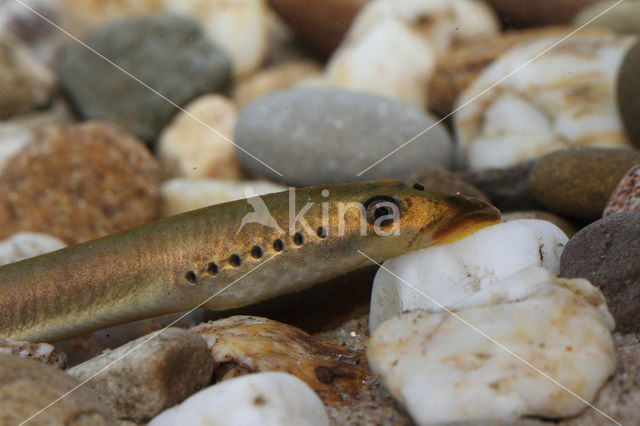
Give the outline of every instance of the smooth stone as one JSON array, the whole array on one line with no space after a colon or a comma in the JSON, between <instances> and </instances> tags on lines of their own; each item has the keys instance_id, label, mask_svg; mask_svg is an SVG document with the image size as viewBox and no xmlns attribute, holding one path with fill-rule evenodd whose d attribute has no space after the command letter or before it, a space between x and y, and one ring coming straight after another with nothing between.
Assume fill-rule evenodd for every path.
<instances>
[{"instance_id":1,"label":"smooth stone","mask_svg":"<svg viewBox=\"0 0 640 426\"><path fill-rule=\"evenodd\" d=\"M427 166L415 172L406 180L408 184L418 183L424 186L424 190L430 192L446 193L451 194L461 194L466 196L480 199L489 202L488 198L484 193L474 186L465 181L453 172L441 166Z\"/></svg>"},{"instance_id":2,"label":"smooth stone","mask_svg":"<svg viewBox=\"0 0 640 426\"><path fill-rule=\"evenodd\" d=\"M640 31L640 2L633 0L628 0L623 2L619 2L611 0L599 0L580 11L572 20L573 25L577 27L584 25L595 27L603 27L608 28L619 33L630 34L638 34Z\"/></svg>"},{"instance_id":3,"label":"smooth stone","mask_svg":"<svg viewBox=\"0 0 640 426\"><path fill-rule=\"evenodd\" d=\"M314 391L327 406L351 405L357 400L366 380L370 379L368 370L361 365L364 354L336 344L319 340L297 327L260 317L237 315L225 319L203 323L191 329L206 340L214 360L218 366L214 374L216 383L251 373L270 371L278 371L291 374L304 382Z\"/></svg>"},{"instance_id":4,"label":"smooth stone","mask_svg":"<svg viewBox=\"0 0 640 426\"><path fill-rule=\"evenodd\" d=\"M487 0L487 3L494 7L506 24L510 26L540 26L556 24L568 24L576 14L589 5L599 0L541 0L526 2L519 0Z\"/></svg>"},{"instance_id":5,"label":"smooth stone","mask_svg":"<svg viewBox=\"0 0 640 426\"><path fill-rule=\"evenodd\" d=\"M371 333L385 321L402 312L415 309L438 309L439 305L452 306L494 285L500 280L522 269L535 266L543 267L558 275L561 252L568 239L558 227L549 222L538 220L517 220L485 227L464 238L451 243L431 246L384 262L383 267L377 271L373 286L369 324Z\"/></svg>"},{"instance_id":6,"label":"smooth stone","mask_svg":"<svg viewBox=\"0 0 640 426\"><path fill-rule=\"evenodd\" d=\"M324 408L318 396L301 380L291 375L278 372L267 372L247 375L206 388L191 397L178 406L165 411L150 422L148 426L168 426L180 424L189 425L189 424L239 426L251 425L280 426L296 425L307 426L328 426L329 422Z\"/></svg>"},{"instance_id":7,"label":"smooth stone","mask_svg":"<svg viewBox=\"0 0 640 426\"><path fill-rule=\"evenodd\" d=\"M192 19L176 15L158 15L149 17L125 18L109 22L91 33L86 40L87 44L168 99L180 106L203 94L218 92L226 88L230 75L230 61L227 54L207 40L198 24ZM118 124L145 141L152 142L178 109L163 98L85 47L75 43L69 45L62 54L57 70L62 86L83 117L91 119L101 119Z\"/></svg>"},{"instance_id":8,"label":"smooth stone","mask_svg":"<svg viewBox=\"0 0 640 426\"><path fill-rule=\"evenodd\" d=\"M147 422L162 411L180 402L211 383L214 363L204 339L191 331L175 328L168 328L140 338L67 370L68 374L80 380L89 380L86 385L93 389L120 420L127 420L139 423Z\"/></svg>"},{"instance_id":9,"label":"smooth stone","mask_svg":"<svg viewBox=\"0 0 640 426\"><path fill-rule=\"evenodd\" d=\"M637 101L640 90L640 83L638 77L640 70L640 41L634 44L627 52L619 71L617 78L617 102L618 110L626 131L631 142L635 147L640 148L640 125L637 120L640 115L640 105Z\"/></svg>"},{"instance_id":10,"label":"smooth stone","mask_svg":"<svg viewBox=\"0 0 640 426\"><path fill-rule=\"evenodd\" d=\"M469 171L460 171L455 173L459 178L477 188L487 195L492 203L503 212L508 211L534 210L541 209L542 205L537 201L531 192L528 179L532 167L534 162L530 161L515 166L504 168Z\"/></svg>"},{"instance_id":11,"label":"smooth stone","mask_svg":"<svg viewBox=\"0 0 640 426\"><path fill-rule=\"evenodd\" d=\"M178 113L160 135L156 149L158 160L164 174L173 177L200 178L212 178L236 180L242 178L244 174L236 156L236 149L233 143L233 129L236 123L237 115L236 107L231 100L221 95L205 95L193 101L185 107L185 112Z\"/></svg>"},{"instance_id":12,"label":"smooth stone","mask_svg":"<svg viewBox=\"0 0 640 426\"><path fill-rule=\"evenodd\" d=\"M522 44L508 51L486 68L458 98L456 107L466 106L454 114L454 127L457 138L457 154L462 163L472 170L509 167L544 155L553 151L576 147L629 147L630 143L624 130L615 106L616 78L625 53L635 39L630 36L620 36L605 30L590 30L577 33L563 42L561 49L552 49L532 62L530 61L559 40L561 36L553 36ZM510 79L503 78L512 72Z\"/></svg>"},{"instance_id":13,"label":"smooth stone","mask_svg":"<svg viewBox=\"0 0 640 426\"><path fill-rule=\"evenodd\" d=\"M7 425L17 425L25 421L56 400L58 401L32 419L28 424L39 425L61 425L88 426L115 425L112 415L104 406L94 391L87 386L80 386L80 381L58 369L39 362L8 355L0 354L0 420L0 424Z\"/></svg>"},{"instance_id":14,"label":"smooth stone","mask_svg":"<svg viewBox=\"0 0 640 426\"><path fill-rule=\"evenodd\" d=\"M209 179L189 179L175 178L170 180L163 182L160 188L161 206L161 216L166 217L216 204L248 198L257 195L263 195L276 192L286 191L287 187L267 181L228 181Z\"/></svg>"},{"instance_id":15,"label":"smooth stone","mask_svg":"<svg viewBox=\"0 0 640 426\"><path fill-rule=\"evenodd\" d=\"M317 62L306 59L299 59L281 63L261 70L235 84L233 98L239 107L243 107L245 105L261 96L277 90L288 88L307 78L320 76L321 72L321 67Z\"/></svg>"},{"instance_id":16,"label":"smooth stone","mask_svg":"<svg viewBox=\"0 0 640 426\"><path fill-rule=\"evenodd\" d=\"M253 175L294 185L302 186L378 179L405 178L414 171L426 165L450 166L452 148L450 138L443 126L438 125L360 176L358 174L425 129L436 123L436 119L409 105L390 99L368 94L324 88L296 88L271 93L256 100L242 109L235 131L235 140L238 145L283 175L279 176L267 167L242 152L238 153L241 162Z\"/></svg>"},{"instance_id":17,"label":"smooth stone","mask_svg":"<svg viewBox=\"0 0 640 426\"><path fill-rule=\"evenodd\" d=\"M317 53L322 56L329 56L336 48L342 40L352 24L353 20L368 0L327 0L320 2L312 0L268 0L270 7L279 14L282 18L296 33L302 39Z\"/></svg>"},{"instance_id":18,"label":"smooth stone","mask_svg":"<svg viewBox=\"0 0 640 426\"><path fill-rule=\"evenodd\" d=\"M526 210L522 211L504 212L501 215L501 221L506 222L524 219L543 220L552 223L565 233L564 234L570 239L577 231L576 226L566 219L560 216L541 210Z\"/></svg>"},{"instance_id":19,"label":"smooth stone","mask_svg":"<svg viewBox=\"0 0 640 426\"><path fill-rule=\"evenodd\" d=\"M483 421L516 421L521 417L537 416L554 419L576 415L593 402L599 390L616 369L616 357L612 335L614 323L601 292L584 279L559 279L543 268L535 267L520 271L448 307L456 316L442 310L427 311L419 310L401 314L382 324L370 338L367 353L371 368L395 397L404 405L416 423L421 425L461 421L477 424ZM502 345L583 398L583 402L497 344ZM482 335L478 329L494 341Z\"/></svg>"},{"instance_id":20,"label":"smooth stone","mask_svg":"<svg viewBox=\"0 0 640 426\"><path fill-rule=\"evenodd\" d=\"M604 217L617 213L634 210L640 210L640 163L630 169L620 181L607 202L604 209L603 216Z\"/></svg>"},{"instance_id":21,"label":"smooth stone","mask_svg":"<svg viewBox=\"0 0 640 426\"><path fill-rule=\"evenodd\" d=\"M33 132L28 128L24 126L8 123L0 123L0 175L12 158L21 150L28 145L34 142L36 138Z\"/></svg>"},{"instance_id":22,"label":"smooth stone","mask_svg":"<svg viewBox=\"0 0 640 426\"><path fill-rule=\"evenodd\" d=\"M265 0L246 0L224 1L194 0L163 0L165 11L184 14L198 21L202 27L207 37L216 45L221 47L231 58L233 72L235 76L247 75L258 69L262 63L266 55L268 45L267 32L267 9Z\"/></svg>"},{"instance_id":23,"label":"smooth stone","mask_svg":"<svg viewBox=\"0 0 640 426\"><path fill-rule=\"evenodd\" d=\"M492 10L482 2L466 0L438 0L434 1L414 0L378 0L368 2L358 14L345 38L328 62L326 69L327 83L332 86L383 95L407 102L419 108L425 108L428 104L428 87L439 57L448 51L452 43L497 33L499 29L498 21Z\"/></svg>"},{"instance_id":24,"label":"smooth stone","mask_svg":"<svg viewBox=\"0 0 640 426\"><path fill-rule=\"evenodd\" d=\"M29 145L15 156L0 177L0 238L6 238L19 231L43 232L59 238L68 244L89 240L148 222L157 217L159 176L159 170L155 159L142 142L120 129L109 124L97 122L89 122L68 127L51 127L43 134L38 142Z\"/></svg>"},{"instance_id":25,"label":"smooth stone","mask_svg":"<svg viewBox=\"0 0 640 426\"><path fill-rule=\"evenodd\" d=\"M32 55L39 61L49 66L53 64L55 58L60 49L68 39L65 34L45 20L42 16L58 25L61 25L62 11L57 0L29 0L27 4L33 11L14 0L0 0L0 33L14 37L29 49Z\"/></svg>"},{"instance_id":26,"label":"smooth stone","mask_svg":"<svg viewBox=\"0 0 640 426\"><path fill-rule=\"evenodd\" d=\"M17 114L26 112L47 105L51 100L57 83L55 76L51 70L32 56L28 49L11 37L6 35L0 35L0 74L2 78L0 82L0 119L4 119Z\"/></svg>"},{"instance_id":27,"label":"smooth stone","mask_svg":"<svg viewBox=\"0 0 640 426\"><path fill-rule=\"evenodd\" d=\"M4 240L0 241L0 265L5 265L36 256L54 251L66 247L65 243L59 239L50 235L40 233L26 232L19 232Z\"/></svg>"},{"instance_id":28,"label":"smooth stone","mask_svg":"<svg viewBox=\"0 0 640 426\"><path fill-rule=\"evenodd\" d=\"M605 205L618 183L622 179L629 168L640 162L640 151L629 149L608 149L586 148L552 153L538 160L530 172L529 181L532 193L542 204L552 211L563 215L592 221L600 218Z\"/></svg>"},{"instance_id":29,"label":"smooth stone","mask_svg":"<svg viewBox=\"0 0 640 426\"><path fill-rule=\"evenodd\" d=\"M16 356L21 358L34 360L51 366L60 369L64 369L67 364L67 359L65 353L57 349L53 346L47 343L37 343L20 341L4 338L0 338L0 354Z\"/></svg>"},{"instance_id":30,"label":"smooth stone","mask_svg":"<svg viewBox=\"0 0 640 426\"><path fill-rule=\"evenodd\" d=\"M604 293L611 312L616 319L617 331L640 333L640 264L637 260L640 252L640 211L630 211L611 215L587 226L578 232L567 244L560 260L560 272L563 277L580 277L588 279Z\"/></svg>"}]
</instances>

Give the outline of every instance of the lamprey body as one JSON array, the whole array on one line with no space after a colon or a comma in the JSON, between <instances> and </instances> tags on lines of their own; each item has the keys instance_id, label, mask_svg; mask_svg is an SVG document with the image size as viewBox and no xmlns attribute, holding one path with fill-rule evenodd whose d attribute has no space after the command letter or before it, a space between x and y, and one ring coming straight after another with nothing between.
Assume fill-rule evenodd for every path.
<instances>
[{"instance_id":1,"label":"lamprey body","mask_svg":"<svg viewBox=\"0 0 640 426\"><path fill-rule=\"evenodd\" d=\"M203 306L216 311L248 305L283 294L300 290L369 264L357 249L379 262L499 220L499 211L482 201L459 196L429 193L396 181L332 185L299 189L217 205L171 217L92 241L5 266L0 268L0 336L33 341L55 341L90 331L144 318L187 310L210 298Z\"/></svg>"}]
</instances>

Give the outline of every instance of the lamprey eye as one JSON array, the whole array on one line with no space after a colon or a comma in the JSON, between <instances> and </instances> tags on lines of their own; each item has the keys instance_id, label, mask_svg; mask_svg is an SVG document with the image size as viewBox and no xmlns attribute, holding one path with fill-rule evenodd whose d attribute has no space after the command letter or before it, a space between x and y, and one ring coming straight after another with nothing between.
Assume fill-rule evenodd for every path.
<instances>
[{"instance_id":1,"label":"lamprey eye","mask_svg":"<svg viewBox=\"0 0 640 426\"><path fill-rule=\"evenodd\" d=\"M400 209L398 201L391 197L387 196L375 196L366 201L364 205L366 212L366 219L369 224L376 226L386 227L391 225L400 218Z\"/></svg>"}]
</instances>

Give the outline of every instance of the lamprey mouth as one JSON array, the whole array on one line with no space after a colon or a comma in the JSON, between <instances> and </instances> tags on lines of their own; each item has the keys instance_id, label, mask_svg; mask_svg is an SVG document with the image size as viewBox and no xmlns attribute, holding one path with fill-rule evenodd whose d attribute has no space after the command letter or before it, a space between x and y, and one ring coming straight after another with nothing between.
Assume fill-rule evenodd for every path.
<instances>
[{"instance_id":1,"label":"lamprey mouth","mask_svg":"<svg viewBox=\"0 0 640 426\"><path fill-rule=\"evenodd\" d=\"M457 204L452 212L450 220L444 220L440 226L436 229L433 235L433 240L438 244L444 244L453 242L463 238L485 227L498 223L500 220L500 211L495 207L488 203L478 199L466 197L456 196L447 201Z\"/></svg>"}]
</instances>

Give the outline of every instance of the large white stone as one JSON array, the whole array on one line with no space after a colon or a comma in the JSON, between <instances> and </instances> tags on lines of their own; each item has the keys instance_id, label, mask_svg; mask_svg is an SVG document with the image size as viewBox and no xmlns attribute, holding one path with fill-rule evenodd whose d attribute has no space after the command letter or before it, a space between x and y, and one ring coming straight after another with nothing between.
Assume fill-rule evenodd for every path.
<instances>
[{"instance_id":1,"label":"large white stone","mask_svg":"<svg viewBox=\"0 0 640 426\"><path fill-rule=\"evenodd\" d=\"M266 372L243 376L209 387L195 394L179 405L162 413L150 422L148 426L199 425L206 426L210 425L241 426L249 425L282 426L294 425L307 426L328 426L329 422L325 409L320 399L304 382L292 375L276 372Z\"/></svg>"},{"instance_id":2,"label":"large white stone","mask_svg":"<svg viewBox=\"0 0 640 426\"><path fill-rule=\"evenodd\" d=\"M434 311L417 310L402 314L382 324L370 338L367 354L371 368L398 401L402 403L416 422L421 425L444 422L468 421L473 424L485 420L514 420L524 415L557 418L575 415L588 405L550 379L556 381L589 402L593 401L599 389L616 368L616 360L612 336L614 323L600 291L584 279L558 279L543 268L535 267L523 270L451 306L458 317L442 310Z\"/></svg>"},{"instance_id":3,"label":"large white stone","mask_svg":"<svg viewBox=\"0 0 640 426\"><path fill-rule=\"evenodd\" d=\"M439 308L427 296L445 306L449 306L492 285L501 279L529 266L542 266L557 275L559 271L559 257L568 239L558 227L548 221L524 219L501 223L481 229L465 238L452 243L433 246L386 261L376 274L373 287L369 325L371 332L383 322L400 312L422 308L428 309Z\"/></svg>"},{"instance_id":4,"label":"large white stone","mask_svg":"<svg viewBox=\"0 0 640 426\"><path fill-rule=\"evenodd\" d=\"M256 195L261 195L288 190L287 187L267 181L244 181L240 182L210 179L194 179L174 178L163 183L160 188L161 202L161 215L165 217L208 206L241 199Z\"/></svg>"},{"instance_id":5,"label":"large white stone","mask_svg":"<svg viewBox=\"0 0 640 426\"><path fill-rule=\"evenodd\" d=\"M0 265L4 265L64 248L66 244L57 238L46 234L27 232L19 232L4 240L0 241Z\"/></svg>"},{"instance_id":6,"label":"large white stone","mask_svg":"<svg viewBox=\"0 0 640 426\"><path fill-rule=\"evenodd\" d=\"M232 59L234 75L245 75L259 68L267 52L267 22L267 8L264 0L167 0L163 0L166 10L186 14L199 21L208 37L219 46L226 50Z\"/></svg>"},{"instance_id":7,"label":"large white stone","mask_svg":"<svg viewBox=\"0 0 640 426\"><path fill-rule=\"evenodd\" d=\"M547 37L514 47L488 66L458 98L457 107L462 108L453 116L460 161L472 169L501 168L511 166L556 150L569 147L590 146L620 147L629 145L617 111L615 91L618 69L627 49L633 43L634 37L616 35L603 31L577 33L555 47L561 36Z\"/></svg>"},{"instance_id":8,"label":"large white stone","mask_svg":"<svg viewBox=\"0 0 640 426\"><path fill-rule=\"evenodd\" d=\"M427 105L427 87L439 56L446 52L454 41L498 32L498 23L492 11L485 3L473 0L376 0L368 3L357 16L344 40L329 61L326 72L326 83L336 87L354 89L397 98L422 108Z\"/></svg>"}]
</instances>

